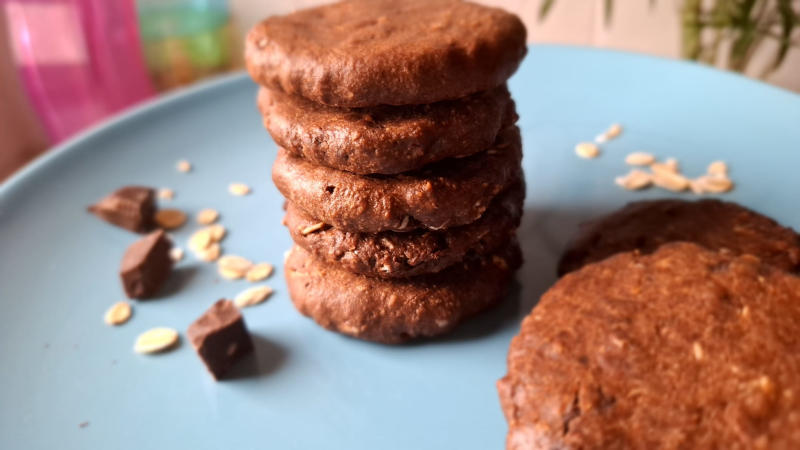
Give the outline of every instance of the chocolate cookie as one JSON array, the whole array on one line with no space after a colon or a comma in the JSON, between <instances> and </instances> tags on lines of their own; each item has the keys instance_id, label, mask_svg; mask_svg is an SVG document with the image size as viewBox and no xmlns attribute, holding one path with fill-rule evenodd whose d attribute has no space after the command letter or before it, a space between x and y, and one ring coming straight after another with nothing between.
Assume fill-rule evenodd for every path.
<instances>
[{"instance_id":1,"label":"chocolate cookie","mask_svg":"<svg viewBox=\"0 0 800 450\"><path fill-rule=\"evenodd\" d=\"M494 141L501 128L514 124L518 118L507 88L503 85L489 91L480 92L461 99L425 105L399 107L385 106L354 109L329 107L278 91L262 88L259 93L258 104L264 116L264 124L277 144L293 154L316 164L360 174L393 174L413 170L446 158L468 156L488 148Z\"/></svg>"},{"instance_id":2,"label":"chocolate cookie","mask_svg":"<svg viewBox=\"0 0 800 450\"><path fill-rule=\"evenodd\" d=\"M520 223L525 192L524 184L520 183L497 196L483 216L471 224L438 231L420 230L404 233L388 231L375 234L343 231L329 226L319 228L319 222L289 202L284 221L295 243L314 255L318 259L356 273L382 278L399 278L438 272L452 265L476 255L485 255L494 252L511 239Z\"/></svg>"},{"instance_id":3,"label":"chocolate cookie","mask_svg":"<svg viewBox=\"0 0 800 450\"><path fill-rule=\"evenodd\" d=\"M488 150L466 158L445 160L418 171L392 176L362 176L317 165L291 155L280 148L272 172L273 180L283 196L310 215L325 223L346 231L377 232L386 230L407 231L419 228L438 229L468 224L480 218L494 197L521 178L521 143L519 129L515 126L502 131L494 145Z\"/></svg>"},{"instance_id":4,"label":"chocolate cookie","mask_svg":"<svg viewBox=\"0 0 800 450\"><path fill-rule=\"evenodd\" d=\"M502 407L509 424L506 449L783 449L800 448L800 290L800 278L765 264L752 255L737 256L725 251L714 252L690 243L671 243L645 257L635 252L623 253L564 276L545 295L523 323L519 335L512 339L508 357L508 373L498 384Z\"/></svg>"},{"instance_id":5,"label":"chocolate cookie","mask_svg":"<svg viewBox=\"0 0 800 450\"><path fill-rule=\"evenodd\" d=\"M255 26L246 37L246 63L251 76L258 83L328 105L351 107L421 104L459 98L502 85L517 68L526 52L526 30L518 17L502 10L456 0L351 0L299 11L285 16L273 16Z\"/></svg>"},{"instance_id":6,"label":"chocolate cookie","mask_svg":"<svg viewBox=\"0 0 800 450\"><path fill-rule=\"evenodd\" d=\"M467 263L454 266L436 274L404 279L379 279L356 274L316 260L302 248L294 246L287 258L285 265L286 280L293 303L300 312L316 321L322 327L361 339L385 343L400 343L414 338L440 335L448 332L464 319L500 301L506 294L508 285L521 262L521 253L516 241L491 257L471 260Z\"/></svg>"},{"instance_id":7,"label":"chocolate cookie","mask_svg":"<svg viewBox=\"0 0 800 450\"><path fill-rule=\"evenodd\" d=\"M688 241L712 249L727 249L737 254L753 254L768 263L789 271L797 271L800 264L800 236L790 229L782 226L773 220L736 204L717 200L686 201L669 199L630 203L622 209L607 216L583 225L577 237L571 244L559 263L558 273L561 275L577 269L588 263L599 261L616 253L637 249L644 253L652 252L664 243L676 241Z\"/></svg>"}]
</instances>

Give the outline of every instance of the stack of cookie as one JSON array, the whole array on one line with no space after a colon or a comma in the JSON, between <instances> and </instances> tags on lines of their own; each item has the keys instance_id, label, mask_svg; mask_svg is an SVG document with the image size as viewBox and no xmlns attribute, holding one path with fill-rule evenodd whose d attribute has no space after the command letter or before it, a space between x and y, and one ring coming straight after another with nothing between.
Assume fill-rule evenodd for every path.
<instances>
[{"instance_id":1,"label":"stack of cookie","mask_svg":"<svg viewBox=\"0 0 800 450\"><path fill-rule=\"evenodd\" d=\"M501 301L521 258L515 235L520 219L525 188L521 167L521 142L515 109L505 84L526 53L525 30L519 18L504 11L457 0L359 0L342 2L268 19L253 28L247 39L246 60L251 76L262 86L257 100L267 129L280 147L273 169L273 180L287 200L285 222L296 245L286 256L286 276L290 294L297 309L324 327L359 338L388 343L445 333L463 319Z\"/></svg>"}]
</instances>

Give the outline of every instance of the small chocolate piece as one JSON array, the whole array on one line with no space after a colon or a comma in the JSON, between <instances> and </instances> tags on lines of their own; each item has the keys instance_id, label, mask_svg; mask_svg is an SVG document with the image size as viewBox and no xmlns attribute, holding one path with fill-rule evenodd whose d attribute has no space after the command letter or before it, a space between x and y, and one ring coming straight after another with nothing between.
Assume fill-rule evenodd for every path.
<instances>
[{"instance_id":1,"label":"small chocolate piece","mask_svg":"<svg viewBox=\"0 0 800 450\"><path fill-rule=\"evenodd\" d=\"M155 202L155 191L151 188L139 186L126 186L115 191L88 208L89 212L114 225L139 233L147 232L154 228L154 218L156 209Z\"/></svg>"},{"instance_id":2,"label":"small chocolate piece","mask_svg":"<svg viewBox=\"0 0 800 450\"><path fill-rule=\"evenodd\" d=\"M156 294L171 273L173 262L169 254L172 245L163 230L157 230L138 240L127 249L123 257L120 269L120 275L126 295L130 298L149 298Z\"/></svg>"},{"instance_id":3,"label":"small chocolate piece","mask_svg":"<svg viewBox=\"0 0 800 450\"><path fill-rule=\"evenodd\" d=\"M239 310L230 300L221 299L214 304L200 317L191 324L187 331L187 336L198 355L214 378L218 380L222 378L237 360L253 350L252 340Z\"/></svg>"}]
</instances>

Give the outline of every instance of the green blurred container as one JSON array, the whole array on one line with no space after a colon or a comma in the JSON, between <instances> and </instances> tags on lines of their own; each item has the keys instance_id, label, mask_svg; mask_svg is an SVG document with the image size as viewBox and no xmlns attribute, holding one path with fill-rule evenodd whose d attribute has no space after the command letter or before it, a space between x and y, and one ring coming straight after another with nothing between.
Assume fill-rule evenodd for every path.
<instances>
[{"instance_id":1,"label":"green blurred container","mask_svg":"<svg viewBox=\"0 0 800 450\"><path fill-rule=\"evenodd\" d=\"M231 21L230 11L226 0L137 0L137 8L141 38L147 65L154 83L160 89L167 89L187 84L206 76L230 70L239 65L238 39Z\"/></svg>"}]
</instances>

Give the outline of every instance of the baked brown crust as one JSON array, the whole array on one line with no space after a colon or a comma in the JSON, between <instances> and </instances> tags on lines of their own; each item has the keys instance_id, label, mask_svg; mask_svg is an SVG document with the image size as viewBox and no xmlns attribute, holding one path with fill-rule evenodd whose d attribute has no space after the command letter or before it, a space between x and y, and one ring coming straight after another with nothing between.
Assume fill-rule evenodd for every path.
<instances>
[{"instance_id":1,"label":"baked brown crust","mask_svg":"<svg viewBox=\"0 0 800 450\"><path fill-rule=\"evenodd\" d=\"M489 258L471 260L463 265L454 266L437 274L404 279L379 279L356 274L316 260L302 248L294 246L288 255L285 265L285 275L291 298L298 311L314 320L324 328L357 338L389 344L401 343L416 338L437 336L449 332L461 321L501 301L505 296L514 272L521 264L521 253L515 240L509 246Z\"/></svg>"},{"instance_id":2,"label":"baked brown crust","mask_svg":"<svg viewBox=\"0 0 800 450\"><path fill-rule=\"evenodd\" d=\"M272 173L273 181L284 197L313 217L342 230L374 233L387 230L408 231L421 228L440 229L472 223L481 217L494 197L521 178L521 140L519 130L515 125L502 131L494 145L488 150L466 158L445 160L418 171L390 176L362 176L317 165L290 155L283 149L279 149Z\"/></svg>"},{"instance_id":3,"label":"baked brown crust","mask_svg":"<svg viewBox=\"0 0 800 450\"><path fill-rule=\"evenodd\" d=\"M399 107L383 106L355 109L330 107L263 87L259 92L258 105L264 117L264 124L277 144L293 154L316 164L360 174L394 174L410 171L447 158L468 156L488 148L495 140L501 128L515 124L517 117L513 103L506 87L503 85L489 91L480 92L461 99L430 104Z\"/></svg>"},{"instance_id":4,"label":"baked brown crust","mask_svg":"<svg viewBox=\"0 0 800 450\"><path fill-rule=\"evenodd\" d=\"M566 275L548 291L522 325L519 335L513 338L508 355L508 373L498 384L501 402L509 427L506 449L519 449L659 448L780 449L800 448L800 317L800 279L764 263L752 255L737 256L725 251L713 252L689 243L670 243L647 256L632 252L619 254Z\"/></svg>"},{"instance_id":5,"label":"baked brown crust","mask_svg":"<svg viewBox=\"0 0 800 450\"><path fill-rule=\"evenodd\" d=\"M765 262L787 271L797 272L800 267L800 236L791 229L782 226L773 220L737 204L711 199L696 201L687 201L672 199L664 199L631 203L614 213L582 225L580 231L561 259L558 269L559 276L617 253L637 249L643 253L651 253L664 243L678 241L688 241L712 249L727 249L736 254L754 254Z\"/></svg>"},{"instance_id":6,"label":"baked brown crust","mask_svg":"<svg viewBox=\"0 0 800 450\"><path fill-rule=\"evenodd\" d=\"M319 222L289 202L284 220L294 242L320 260L359 274L381 278L401 278L430 273L435 273L470 257L486 255L496 251L511 239L520 223L525 192L524 182L520 182L505 192L498 195L481 218L470 224L438 231L420 230L404 233L388 231L375 234L343 231L332 227L326 227L304 234L304 230L314 229Z\"/></svg>"},{"instance_id":7,"label":"baked brown crust","mask_svg":"<svg viewBox=\"0 0 800 450\"><path fill-rule=\"evenodd\" d=\"M526 29L518 17L499 9L456 0L351 0L299 11L283 16L273 16L255 26L248 34L245 45L246 64L252 78L260 84L324 104L347 107L423 104L462 97L501 85L515 72L526 52Z\"/></svg>"}]
</instances>

